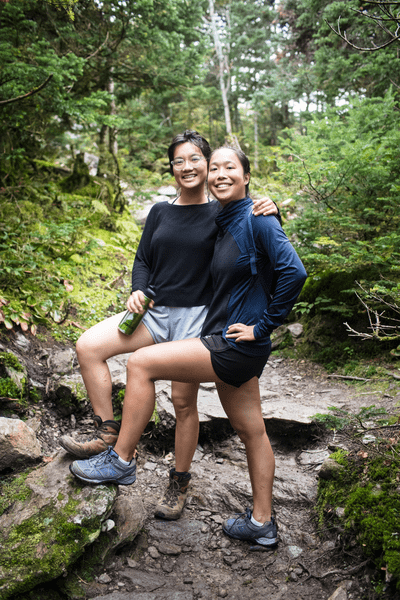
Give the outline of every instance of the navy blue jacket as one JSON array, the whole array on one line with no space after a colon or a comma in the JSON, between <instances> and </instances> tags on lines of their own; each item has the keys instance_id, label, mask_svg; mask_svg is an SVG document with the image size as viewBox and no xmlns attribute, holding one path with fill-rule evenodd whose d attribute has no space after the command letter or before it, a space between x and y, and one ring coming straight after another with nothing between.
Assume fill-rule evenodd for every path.
<instances>
[{"instance_id":1,"label":"navy blue jacket","mask_svg":"<svg viewBox=\"0 0 400 600\"><path fill-rule=\"evenodd\" d=\"M237 343L230 338L226 341L240 351L249 355L268 355L270 351L270 335L273 330L281 325L291 310L305 282L307 274L302 263L275 216L259 217L249 216L253 202L248 197L241 200L230 202L218 215L216 220L219 230L211 266L214 294L202 331L202 336L221 333L226 340L226 331L231 324L240 323L247 325L255 325L254 331L255 341ZM256 250L256 269L251 269L251 256L255 244Z\"/></svg>"}]
</instances>

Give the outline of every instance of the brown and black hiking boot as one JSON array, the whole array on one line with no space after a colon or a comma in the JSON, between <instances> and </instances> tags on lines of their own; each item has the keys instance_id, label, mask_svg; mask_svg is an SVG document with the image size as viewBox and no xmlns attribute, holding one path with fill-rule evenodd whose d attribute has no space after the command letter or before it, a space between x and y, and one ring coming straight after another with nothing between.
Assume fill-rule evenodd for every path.
<instances>
[{"instance_id":1,"label":"brown and black hiking boot","mask_svg":"<svg viewBox=\"0 0 400 600\"><path fill-rule=\"evenodd\" d=\"M75 457L83 459L99 454L105 451L108 447L116 444L118 437L120 428L120 424L111 420L103 421L97 414L94 418L94 425L95 431L88 437L82 437L76 439L71 436L66 435L61 437L59 444L69 453Z\"/></svg>"},{"instance_id":2,"label":"brown and black hiking boot","mask_svg":"<svg viewBox=\"0 0 400 600\"><path fill-rule=\"evenodd\" d=\"M177 473L174 468L170 470L168 487L161 501L157 504L154 516L169 520L175 520L179 519L181 515L186 502L188 492L188 488L191 477L190 472Z\"/></svg>"}]
</instances>

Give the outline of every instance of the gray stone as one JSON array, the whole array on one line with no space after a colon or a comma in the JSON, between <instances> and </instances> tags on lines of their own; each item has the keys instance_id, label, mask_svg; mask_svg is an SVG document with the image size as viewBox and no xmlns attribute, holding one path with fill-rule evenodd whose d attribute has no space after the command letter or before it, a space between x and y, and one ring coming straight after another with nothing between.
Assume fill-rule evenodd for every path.
<instances>
[{"instance_id":1,"label":"gray stone","mask_svg":"<svg viewBox=\"0 0 400 600\"><path fill-rule=\"evenodd\" d=\"M45 390L45 385L35 380L30 378L29 381L32 387L43 390Z\"/></svg>"},{"instance_id":2,"label":"gray stone","mask_svg":"<svg viewBox=\"0 0 400 600\"><path fill-rule=\"evenodd\" d=\"M336 479L340 472L344 470L344 467L336 462L334 459L327 458L323 463L319 472L319 478L327 480Z\"/></svg>"},{"instance_id":3,"label":"gray stone","mask_svg":"<svg viewBox=\"0 0 400 600\"><path fill-rule=\"evenodd\" d=\"M13 419L0 417L0 471L10 467L16 467L20 466L28 461L36 460L40 458L41 454L41 448L34 431L19 419Z\"/></svg>"},{"instance_id":4,"label":"gray stone","mask_svg":"<svg viewBox=\"0 0 400 600\"><path fill-rule=\"evenodd\" d=\"M182 549L179 545L163 542L157 545L158 551L162 554L175 556L181 554L182 550Z\"/></svg>"},{"instance_id":5,"label":"gray stone","mask_svg":"<svg viewBox=\"0 0 400 600\"><path fill-rule=\"evenodd\" d=\"M128 567L135 569L137 569L139 565L140 564L136 561L128 557L126 560Z\"/></svg>"},{"instance_id":6,"label":"gray stone","mask_svg":"<svg viewBox=\"0 0 400 600\"><path fill-rule=\"evenodd\" d=\"M143 469L147 470L152 471L156 470L158 465L157 464L157 463L147 461L144 465L143 468Z\"/></svg>"},{"instance_id":7,"label":"gray stone","mask_svg":"<svg viewBox=\"0 0 400 600\"><path fill-rule=\"evenodd\" d=\"M72 372L73 362L76 357L76 354L74 350L70 348L62 350L53 351L50 357L50 365L54 373L63 374Z\"/></svg>"},{"instance_id":8,"label":"gray stone","mask_svg":"<svg viewBox=\"0 0 400 600\"><path fill-rule=\"evenodd\" d=\"M130 497L123 495L119 495L114 504L112 514L116 526L113 530L113 534L110 542L109 553L116 550L120 547L132 542L143 527L146 517L146 513L143 501L140 496Z\"/></svg>"},{"instance_id":9,"label":"gray stone","mask_svg":"<svg viewBox=\"0 0 400 600\"><path fill-rule=\"evenodd\" d=\"M15 344L20 348L23 350L28 350L31 344L30 340L29 340L21 333L17 331L15 334Z\"/></svg>"},{"instance_id":10,"label":"gray stone","mask_svg":"<svg viewBox=\"0 0 400 600\"><path fill-rule=\"evenodd\" d=\"M193 462L197 462L202 460L203 456L204 456L202 452L200 452L197 448L196 450L193 457Z\"/></svg>"},{"instance_id":11,"label":"gray stone","mask_svg":"<svg viewBox=\"0 0 400 600\"><path fill-rule=\"evenodd\" d=\"M154 203L165 202L170 200L170 197L166 195L162 195L161 194L157 195L153 195L152 197L152 200Z\"/></svg>"},{"instance_id":12,"label":"gray stone","mask_svg":"<svg viewBox=\"0 0 400 600\"><path fill-rule=\"evenodd\" d=\"M0 515L0 597L4 600L16 594L28 591L40 583L52 580L65 573L84 551L85 547L93 542L100 535L102 522L106 519L110 511L117 492L116 486L83 486L76 481L69 472L70 457L64 453L59 453L53 461L31 472L24 482L16 482L15 496L6 513Z\"/></svg>"},{"instance_id":13,"label":"gray stone","mask_svg":"<svg viewBox=\"0 0 400 600\"><path fill-rule=\"evenodd\" d=\"M170 185L171 186L163 186L159 188L158 188L157 192L161 195L172 196L176 196L177 192L176 188L174 186Z\"/></svg>"},{"instance_id":14,"label":"gray stone","mask_svg":"<svg viewBox=\"0 0 400 600\"><path fill-rule=\"evenodd\" d=\"M204 525L202 521L180 519L179 521L153 521L149 523L148 528L149 539L151 543L157 545L159 548L160 543L174 544L178 546L182 547L183 545L193 547L198 544L200 534ZM202 534L202 539L204 543L207 539L207 535Z\"/></svg>"},{"instance_id":15,"label":"gray stone","mask_svg":"<svg viewBox=\"0 0 400 600\"><path fill-rule=\"evenodd\" d=\"M293 558L297 558L298 557L303 553L303 549L297 546L296 546L293 545L288 547L288 551L289 555Z\"/></svg>"},{"instance_id":16,"label":"gray stone","mask_svg":"<svg viewBox=\"0 0 400 600\"><path fill-rule=\"evenodd\" d=\"M301 465L315 465L322 464L325 459L329 458L330 452L327 450L322 449L317 451L314 450L310 451L304 451L299 455L298 460Z\"/></svg>"},{"instance_id":17,"label":"gray stone","mask_svg":"<svg viewBox=\"0 0 400 600\"><path fill-rule=\"evenodd\" d=\"M24 390L24 383L26 380L26 371L24 368L24 372L20 372L13 369L9 367L5 367L5 370L8 378L12 380L13 382L21 392Z\"/></svg>"},{"instance_id":18,"label":"gray stone","mask_svg":"<svg viewBox=\"0 0 400 600\"><path fill-rule=\"evenodd\" d=\"M126 577L136 586L147 592L151 592L158 589L163 587L166 582L165 577L157 575L154 573L149 573L142 571L130 569L124 569L119 574L120 577Z\"/></svg>"},{"instance_id":19,"label":"gray stone","mask_svg":"<svg viewBox=\"0 0 400 600\"><path fill-rule=\"evenodd\" d=\"M147 206L141 209L134 212L134 215L137 221L138 221L142 224L144 224L146 220L153 205L152 203Z\"/></svg>"},{"instance_id":20,"label":"gray stone","mask_svg":"<svg viewBox=\"0 0 400 600\"><path fill-rule=\"evenodd\" d=\"M89 173L92 177L97 175L97 170L99 161L99 157L93 154L86 152L84 152L83 156L84 162L88 165L89 169Z\"/></svg>"},{"instance_id":21,"label":"gray stone","mask_svg":"<svg viewBox=\"0 0 400 600\"><path fill-rule=\"evenodd\" d=\"M296 337L300 337L302 335L303 331L303 327L301 323L295 323L287 325L288 330L291 332L292 336Z\"/></svg>"},{"instance_id":22,"label":"gray stone","mask_svg":"<svg viewBox=\"0 0 400 600\"><path fill-rule=\"evenodd\" d=\"M76 373L62 377L57 380L53 380L53 394L58 413L62 416L70 416L79 406L79 400L86 397L86 391L81 375Z\"/></svg>"},{"instance_id":23,"label":"gray stone","mask_svg":"<svg viewBox=\"0 0 400 600\"><path fill-rule=\"evenodd\" d=\"M334 593L330 596L328 600L347 600L348 597L346 589L344 587L340 586L340 587L336 589Z\"/></svg>"},{"instance_id":24,"label":"gray stone","mask_svg":"<svg viewBox=\"0 0 400 600\"><path fill-rule=\"evenodd\" d=\"M282 396L266 400L262 400L262 412L264 419L273 419L279 421L283 424L297 423L304 424L311 424L314 416L317 412L328 412L328 407L330 403L328 397L317 403L317 399L313 402L311 398L303 400L299 398L299 402L289 401L283 395ZM284 392L284 385L282 390Z\"/></svg>"},{"instance_id":25,"label":"gray stone","mask_svg":"<svg viewBox=\"0 0 400 600\"><path fill-rule=\"evenodd\" d=\"M158 559L160 556L160 554L155 546L150 546L148 549L148 553L150 557L154 559Z\"/></svg>"}]
</instances>

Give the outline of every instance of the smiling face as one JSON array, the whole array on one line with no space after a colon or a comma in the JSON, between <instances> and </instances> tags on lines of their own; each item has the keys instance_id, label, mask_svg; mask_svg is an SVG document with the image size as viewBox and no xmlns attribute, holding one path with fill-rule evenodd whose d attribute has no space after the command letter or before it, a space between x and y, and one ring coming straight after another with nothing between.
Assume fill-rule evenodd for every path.
<instances>
[{"instance_id":1,"label":"smiling face","mask_svg":"<svg viewBox=\"0 0 400 600\"><path fill-rule=\"evenodd\" d=\"M184 162L183 166L179 169L173 166L173 172L177 183L182 190L185 189L190 190L200 186L204 187L207 176L207 161L199 147L189 142L187 142L176 146L174 153L174 161L181 158ZM194 157L200 157L204 159L194 164L189 161Z\"/></svg>"},{"instance_id":2,"label":"smiling face","mask_svg":"<svg viewBox=\"0 0 400 600\"><path fill-rule=\"evenodd\" d=\"M230 202L242 199L246 196L246 186L249 182L250 178L250 173L244 173L244 169L240 160L235 151L229 148L220 148L212 154L209 167L208 184L210 191L220 203L224 206Z\"/></svg>"}]
</instances>

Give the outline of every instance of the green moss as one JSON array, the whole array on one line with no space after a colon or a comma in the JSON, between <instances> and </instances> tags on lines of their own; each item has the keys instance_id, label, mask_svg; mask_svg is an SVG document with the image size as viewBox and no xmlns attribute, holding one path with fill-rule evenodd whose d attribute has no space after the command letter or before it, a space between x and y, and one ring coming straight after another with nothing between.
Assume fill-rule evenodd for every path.
<instances>
[{"instance_id":1,"label":"green moss","mask_svg":"<svg viewBox=\"0 0 400 600\"><path fill-rule=\"evenodd\" d=\"M30 388L29 391L29 400L33 403L37 403L41 399L41 395L36 388Z\"/></svg>"},{"instance_id":2,"label":"green moss","mask_svg":"<svg viewBox=\"0 0 400 600\"><path fill-rule=\"evenodd\" d=\"M336 461L339 464L345 467L349 467L348 454L350 453L347 451L342 449L338 449L337 451L330 455L331 459Z\"/></svg>"},{"instance_id":3,"label":"green moss","mask_svg":"<svg viewBox=\"0 0 400 600\"><path fill-rule=\"evenodd\" d=\"M340 507L345 509L344 526L349 535L356 538L366 555L373 559L378 570L384 566L397 582L397 588L400 589L400 497L398 491L400 476L400 462L394 458L400 449L400 444L393 451L388 449L388 445L382 442L379 446L381 454L376 452L376 447L360 453L346 454L340 450L330 457L345 467L334 481L319 480L317 509L320 525L326 525L334 519L335 509Z\"/></svg>"},{"instance_id":4,"label":"green moss","mask_svg":"<svg viewBox=\"0 0 400 600\"><path fill-rule=\"evenodd\" d=\"M17 358L13 353L9 352L0 352L0 364L11 368L15 371L20 372L24 372L24 368L23 367L20 363Z\"/></svg>"},{"instance_id":5,"label":"green moss","mask_svg":"<svg viewBox=\"0 0 400 600\"><path fill-rule=\"evenodd\" d=\"M22 395L21 390L10 378L0 378L0 396L8 398L16 399L20 400Z\"/></svg>"},{"instance_id":6,"label":"green moss","mask_svg":"<svg viewBox=\"0 0 400 600\"><path fill-rule=\"evenodd\" d=\"M0 516L13 504L18 501L25 501L29 499L32 493L31 489L25 484L25 481L30 472L28 471L11 480L3 482L0 487Z\"/></svg>"},{"instance_id":7,"label":"green moss","mask_svg":"<svg viewBox=\"0 0 400 600\"><path fill-rule=\"evenodd\" d=\"M14 594L29 590L39 583L51 580L56 578L66 571L66 567L77 560L84 550L85 546L92 543L100 534L101 519L96 514L89 518L84 518L79 522L74 522L73 518L77 514L81 499L71 497L63 508L56 508L54 500L27 519L10 530L6 539L0 531L0 562L2 566L2 576L0 576L0 589L5 590L4 599ZM108 490L96 488L97 497L91 498L94 503L101 501L102 495L107 494L109 503L112 499ZM24 483L20 481L19 498L28 492ZM16 497L14 493L14 502Z\"/></svg>"}]
</instances>

